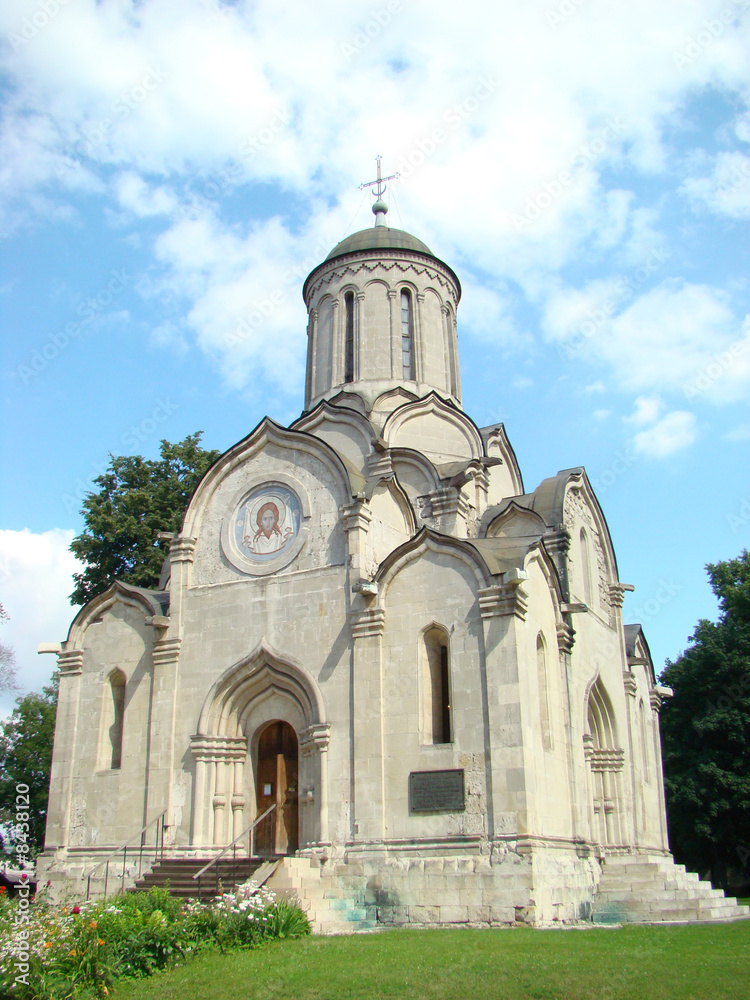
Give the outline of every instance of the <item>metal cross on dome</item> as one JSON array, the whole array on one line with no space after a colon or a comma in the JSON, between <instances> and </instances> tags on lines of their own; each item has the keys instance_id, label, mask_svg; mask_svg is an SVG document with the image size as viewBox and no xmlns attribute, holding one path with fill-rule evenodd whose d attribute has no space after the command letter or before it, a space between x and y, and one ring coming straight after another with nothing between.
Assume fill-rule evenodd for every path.
<instances>
[{"instance_id":1,"label":"metal cross on dome","mask_svg":"<svg viewBox=\"0 0 750 1000\"><path fill-rule=\"evenodd\" d=\"M375 192L377 199L381 199L385 189L385 182L396 179L401 175L397 172L384 178L381 175L381 164L382 156L378 155L376 158L377 168L377 179L369 182L365 182L359 185L359 190L377 185Z\"/></svg>"}]
</instances>

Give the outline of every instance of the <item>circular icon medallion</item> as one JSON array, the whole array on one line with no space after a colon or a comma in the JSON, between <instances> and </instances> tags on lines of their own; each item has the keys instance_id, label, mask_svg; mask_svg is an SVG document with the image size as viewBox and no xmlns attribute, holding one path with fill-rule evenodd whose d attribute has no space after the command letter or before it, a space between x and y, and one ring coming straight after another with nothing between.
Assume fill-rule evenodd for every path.
<instances>
[{"instance_id":1,"label":"circular icon medallion","mask_svg":"<svg viewBox=\"0 0 750 1000\"><path fill-rule=\"evenodd\" d=\"M268 483L255 488L240 502L235 515L233 534L236 547L247 558L259 564L271 562L292 549L299 534L301 522L301 506L298 496L289 488L277 483Z\"/></svg>"}]
</instances>

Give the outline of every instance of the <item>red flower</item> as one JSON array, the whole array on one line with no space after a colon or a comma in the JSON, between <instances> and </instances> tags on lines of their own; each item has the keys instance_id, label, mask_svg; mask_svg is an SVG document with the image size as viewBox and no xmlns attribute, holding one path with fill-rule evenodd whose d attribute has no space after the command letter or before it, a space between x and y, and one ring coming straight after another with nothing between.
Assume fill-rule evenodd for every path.
<instances>
[{"instance_id":1,"label":"red flower","mask_svg":"<svg viewBox=\"0 0 750 1000\"><path fill-rule=\"evenodd\" d=\"M76 905L72 908L71 913L74 914L78 914L81 912L79 906Z\"/></svg>"}]
</instances>

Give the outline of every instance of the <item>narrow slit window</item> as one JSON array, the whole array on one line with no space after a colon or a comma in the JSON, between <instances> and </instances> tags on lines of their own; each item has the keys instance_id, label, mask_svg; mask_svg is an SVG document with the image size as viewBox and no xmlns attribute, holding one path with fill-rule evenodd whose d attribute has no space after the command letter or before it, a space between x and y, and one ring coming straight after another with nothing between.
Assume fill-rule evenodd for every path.
<instances>
[{"instance_id":1,"label":"narrow slit window","mask_svg":"<svg viewBox=\"0 0 750 1000\"><path fill-rule=\"evenodd\" d=\"M344 382L349 383L354 382L354 296L353 292L347 292L345 296L345 365Z\"/></svg>"},{"instance_id":2,"label":"narrow slit window","mask_svg":"<svg viewBox=\"0 0 750 1000\"><path fill-rule=\"evenodd\" d=\"M121 769L125 696L125 676L117 669L109 678L111 701L109 712L111 722L108 733L110 748L110 769Z\"/></svg>"},{"instance_id":3,"label":"narrow slit window","mask_svg":"<svg viewBox=\"0 0 750 1000\"><path fill-rule=\"evenodd\" d=\"M424 636L423 721L423 739L425 743L443 744L452 742L452 717L450 699L450 666L447 636L442 629L435 628L429 630Z\"/></svg>"},{"instance_id":4,"label":"narrow slit window","mask_svg":"<svg viewBox=\"0 0 750 1000\"><path fill-rule=\"evenodd\" d=\"M404 289L401 293L401 314L403 380L415 380L413 329L413 314L411 294Z\"/></svg>"}]
</instances>

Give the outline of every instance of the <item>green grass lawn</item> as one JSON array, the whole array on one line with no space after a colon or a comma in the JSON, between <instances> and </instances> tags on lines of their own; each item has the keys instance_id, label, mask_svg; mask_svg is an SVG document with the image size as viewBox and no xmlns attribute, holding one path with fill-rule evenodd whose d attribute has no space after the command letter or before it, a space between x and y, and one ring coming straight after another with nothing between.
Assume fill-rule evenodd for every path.
<instances>
[{"instance_id":1,"label":"green grass lawn","mask_svg":"<svg viewBox=\"0 0 750 1000\"><path fill-rule=\"evenodd\" d=\"M329 1000L559 1000L743 1000L750 997L750 920L731 924L666 928L644 927L579 930L399 930L349 937L314 937L293 941L276 941L252 951L203 955L179 968L146 980L122 982L113 989L114 1000Z\"/></svg>"}]
</instances>

